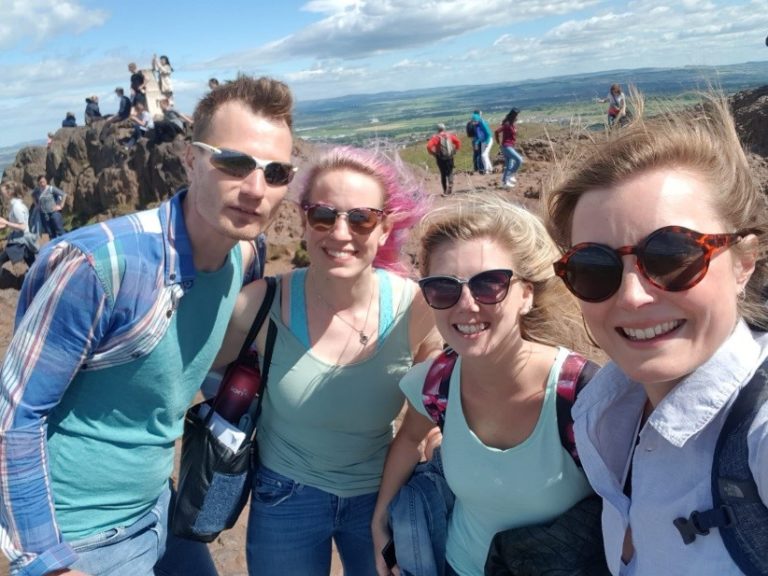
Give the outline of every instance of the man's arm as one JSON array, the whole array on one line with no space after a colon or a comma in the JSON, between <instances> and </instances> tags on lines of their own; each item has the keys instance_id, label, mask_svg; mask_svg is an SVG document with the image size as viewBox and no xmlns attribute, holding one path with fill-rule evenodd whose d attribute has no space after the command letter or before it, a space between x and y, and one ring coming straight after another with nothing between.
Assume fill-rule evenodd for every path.
<instances>
[{"instance_id":1,"label":"man's arm","mask_svg":"<svg viewBox=\"0 0 768 576\"><path fill-rule=\"evenodd\" d=\"M52 185L52 194L54 198L56 206L56 211L60 211L63 207L66 194L64 191Z\"/></svg>"},{"instance_id":2,"label":"man's arm","mask_svg":"<svg viewBox=\"0 0 768 576\"><path fill-rule=\"evenodd\" d=\"M38 576L70 566L78 557L62 539L55 516L46 446L48 414L57 406L83 362L97 346L109 323L108 298L90 263L82 253L64 242L44 252L27 275L18 302L15 331L0 370L0 470L0 544L14 571L24 576Z\"/></svg>"}]
</instances>

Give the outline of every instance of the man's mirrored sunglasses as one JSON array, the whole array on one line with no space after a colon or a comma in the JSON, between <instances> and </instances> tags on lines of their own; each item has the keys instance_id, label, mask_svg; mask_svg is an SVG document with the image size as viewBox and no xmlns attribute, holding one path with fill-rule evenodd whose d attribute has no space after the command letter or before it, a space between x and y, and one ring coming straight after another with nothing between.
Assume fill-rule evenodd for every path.
<instances>
[{"instance_id":1,"label":"man's mirrored sunglasses","mask_svg":"<svg viewBox=\"0 0 768 576\"><path fill-rule=\"evenodd\" d=\"M268 160L262 160L239 151L225 148L221 149L202 142L194 141L192 145L211 153L210 162L214 167L228 175L238 178L244 178L257 169L262 169L266 183L271 186L284 186L291 182L298 168L291 164Z\"/></svg>"}]
</instances>

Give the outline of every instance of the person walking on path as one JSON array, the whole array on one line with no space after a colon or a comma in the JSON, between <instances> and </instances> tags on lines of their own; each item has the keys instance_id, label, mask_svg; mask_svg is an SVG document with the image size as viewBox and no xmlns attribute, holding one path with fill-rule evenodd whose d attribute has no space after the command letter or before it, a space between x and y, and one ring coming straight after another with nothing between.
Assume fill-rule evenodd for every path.
<instances>
[{"instance_id":1,"label":"person walking on path","mask_svg":"<svg viewBox=\"0 0 768 576\"><path fill-rule=\"evenodd\" d=\"M516 122L519 112L518 108L512 108L503 121L500 127L494 131L494 137L497 144L501 147L505 160L505 166L501 181L501 186L509 188L516 186L517 179L514 175L520 168L523 162L523 157L515 148L516 144L517 132Z\"/></svg>"},{"instance_id":2,"label":"person walking on path","mask_svg":"<svg viewBox=\"0 0 768 576\"><path fill-rule=\"evenodd\" d=\"M446 125L440 122L437 126L438 132L431 137L426 146L428 153L435 158L441 177L441 183L443 191L443 195L450 195L453 190L453 181L454 159L455 155L461 147L461 143L458 137L454 134L446 130Z\"/></svg>"},{"instance_id":3,"label":"person walking on path","mask_svg":"<svg viewBox=\"0 0 768 576\"><path fill-rule=\"evenodd\" d=\"M286 84L270 79L243 76L202 98L194 112L194 141L205 146L188 146L183 157L190 185L156 208L78 229L44 248L25 279L18 302L14 334L0 369L0 547L11 562L11 573L25 576L60 574L76 576L189 574L207 576L217 573L205 545L172 537L168 529L175 442L182 434L185 413L218 352L249 262L240 243L258 237L270 221L292 178L292 96Z\"/></svg>"},{"instance_id":4,"label":"person walking on path","mask_svg":"<svg viewBox=\"0 0 768 576\"><path fill-rule=\"evenodd\" d=\"M490 158L490 154L493 142L493 134L488 125L479 112L475 112L472 117L472 120L475 125L475 137L472 145L479 149L482 167L481 174L491 174L493 170Z\"/></svg>"}]
</instances>

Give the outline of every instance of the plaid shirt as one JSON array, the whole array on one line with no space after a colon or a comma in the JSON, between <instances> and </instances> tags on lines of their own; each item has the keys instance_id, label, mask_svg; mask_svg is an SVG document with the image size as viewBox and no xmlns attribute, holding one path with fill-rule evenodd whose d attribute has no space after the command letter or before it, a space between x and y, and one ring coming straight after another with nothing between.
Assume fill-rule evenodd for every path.
<instances>
[{"instance_id":1,"label":"plaid shirt","mask_svg":"<svg viewBox=\"0 0 768 576\"><path fill-rule=\"evenodd\" d=\"M61 400L76 372L100 369L127 363L150 353L165 334L181 297L192 288L195 276L192 249L184 222L181 202L186 192L182 191L157 208L76 230L44 248L25 280L18 303L15 331L0 371L0 548L11 561L12 574L39 575L71 565L78 557L62 539L56 520L47 462L47 415ZM249 276L261 277L265 241L261 236Z\"/></svg>"}]
</instances>

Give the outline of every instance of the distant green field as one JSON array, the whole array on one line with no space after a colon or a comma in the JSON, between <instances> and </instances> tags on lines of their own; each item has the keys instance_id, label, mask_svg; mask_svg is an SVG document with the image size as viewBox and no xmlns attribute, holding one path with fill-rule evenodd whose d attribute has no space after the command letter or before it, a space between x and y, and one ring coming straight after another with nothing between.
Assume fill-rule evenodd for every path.
<instances>
[{"instance_id":1,"label":"distant green field","mask_svg":"<svg viewBox=\"0 0 768 576\"><path fill-rule=\"evenodd\" d=\"M698 100L697 93L714 85L728 94L762 85L768 77L768 62L751 62L742 64L717 67L688 67L676 69L652 69L620 70L519 82L477 86L471 85L370 94L361 94L317 101L298 102L296 108L296 135L309 140L360 145L368 145L383 140L403 145L425 142L438 122L445 123L450 130L463 135L465 125L473 110L479 109L492 127L496 126L512 106L520 108L521 131L526 124L532 127L526 138L539 137L556 127L585 126L599 127L604 124L607 104L597 101L606 96L611 83L618 82L626 89L631 85L636 87L645 95L648 114L690 105ZM466 154L465 150L457 159L460 163Z\"/></svg>"}]
</instances>

